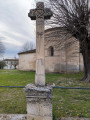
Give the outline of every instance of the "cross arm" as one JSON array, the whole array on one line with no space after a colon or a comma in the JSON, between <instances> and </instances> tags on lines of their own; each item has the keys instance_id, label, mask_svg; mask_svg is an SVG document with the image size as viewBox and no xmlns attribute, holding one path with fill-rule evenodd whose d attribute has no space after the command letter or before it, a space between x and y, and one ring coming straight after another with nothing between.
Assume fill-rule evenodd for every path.
<instances>
[{"instance_id":1,"label":"cross arm","mask_svg":"<svg viewBox=\"0 0 90 120\"><path fill-rule=\"evenodd\" d=\"M44 14L44 19L50 19L52 17L53 13L51 10L52 9L46 8L45 7Z\"/></svg>"},{"instance_id":2,"label":"cross arm","mask_svg":"<svg viewBox=\"0 0 90 120\"><path fill-rule=\"evenodd\" d=\"M50 19L53 14L54 13L50 10L52 9L46 8L44 10L44 19ZM36 20L36 13L37 9L31 9L29 13L28 12L28 17L32 18L30 19L32 20Z\"/></svg>"},{"instance_id":3,"label":"cross arm","mask_svg":"<svg viewBox=\"0 0 90 120\"><path fill-rule=\"evenodd\" d=\"M29 13L28 12L28 16L29 18L30 16L31 20L36 20L36 9L31 9Z\"/></svg>"}]
</instances>

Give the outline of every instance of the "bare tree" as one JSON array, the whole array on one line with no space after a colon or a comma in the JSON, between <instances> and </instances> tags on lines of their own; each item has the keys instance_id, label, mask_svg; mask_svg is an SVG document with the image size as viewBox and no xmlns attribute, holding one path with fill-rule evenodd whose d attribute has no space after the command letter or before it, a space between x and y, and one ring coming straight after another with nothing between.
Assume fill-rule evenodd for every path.
<instances>
[{"instance_id":1,"label":"bare tree","mask_svg":"<svg viewBox=\"0 0 90 120\"><path fill-rule=\"evenodd\" d=\"M31 42L28 42L24 43L21 49L21 52L24 52L29 50L33 50L35 48L33 43Z\"/></svg>"},{"instance_id":2,"label":"bare tree","mask_svg":"<svg viewBox=\"0 0 90 120\"><path fill-rule=\"evenodd\" d=\"M85 74L82 80L87 81L85 82L90 82L90 30L89 32L90 28L90 0L49 0L49 5L50 3L53 13L53 17L49 22L50 25L55 26L62 27L66 28L67 32L71 34L73 36L79 41L80 45L80 51L82 54L84 63L85 73Z\"/></svg>"},{"instance_id":3,"label":"bare tree","mask_svg":"<svg viewBox=\"0 0 90 120\"><path fill-rule=\"evenodd\" d=\"M0 40L0 57L2 57L5 52L5 48L2 42Z\"/></svg>"}]
</instances>

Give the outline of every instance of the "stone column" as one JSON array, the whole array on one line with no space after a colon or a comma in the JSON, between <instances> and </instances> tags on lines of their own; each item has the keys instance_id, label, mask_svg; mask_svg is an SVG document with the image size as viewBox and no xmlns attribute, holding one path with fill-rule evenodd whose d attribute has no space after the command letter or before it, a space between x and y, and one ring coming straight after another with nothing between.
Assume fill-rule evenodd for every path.
<instances>
[{"instance_id":1,"label":"stone column","mask_svg":"<svg viewBox=\"0 0 90 120\"><path fill-rule=\"evenodd\" d=\"M36 18L36 69L35 84L37 85L44 86L45 84L45 60L44 55L45 57L44 53L45 55L44 50L44 3L40 4L42 3L37 3L37 7Z\"/></svg>"},{"instance_id":2,"label":"stone column","mask_svg":"<svg viewBox=\"0 0 90 120\"><path fill-rule=\"evenodd\" d=\"M27 119L30 120L52 120L52 87L50 86L45 86L45 62L44 55L45 57L44 48L44 19L50 19L50 18L52 15L52 13L50 9L46 8L44 10L44 3L42 2L38 2L36 6L36 9L32 9L28 15L31 19L32 20L36 20L36 72L35 81L35 85L33 84L28 84L24 89L26 93L27 105Z\"/></svg>"}]
</instances>

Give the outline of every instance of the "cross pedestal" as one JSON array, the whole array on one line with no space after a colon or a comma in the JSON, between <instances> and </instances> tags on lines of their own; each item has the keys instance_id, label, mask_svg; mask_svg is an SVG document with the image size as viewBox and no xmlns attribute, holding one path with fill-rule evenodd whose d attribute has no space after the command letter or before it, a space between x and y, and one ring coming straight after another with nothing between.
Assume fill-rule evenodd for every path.
<instances>
[{"instance_id":1,"label":"cross pedestal","mask_svg":"<svg viewBox=\"0 0 90 120\"><path fill-rule=\"evenodd\" d=\"M32 20L36 20L36 70L35 81L35 85L33 84L29 84L25 87L27 102L27 106L28 120L52 120L52 87L50 86L45 86L45 61L44 44L44 19L50 19L50 18L52 15L52 11L48 8L44 8L44 3L42 2L38 2L36 5L36 9L34 9L30 10L29 14L28 15L31 19Z\"/></svg>"},{"instance_id":2,"label":"cross pedestal","mask_svg":"<svg viewBox=\"0 0 90 120\"><path fill-rule=\"evenodd\" d=\"M25 88L26 95L27 101L27 120L52 120L52 87L50 86L42 86L44 87L40 86L42 87L38 86L38 88L36 85L32 84L28 84Z\"/></svg>"}]
</instances>

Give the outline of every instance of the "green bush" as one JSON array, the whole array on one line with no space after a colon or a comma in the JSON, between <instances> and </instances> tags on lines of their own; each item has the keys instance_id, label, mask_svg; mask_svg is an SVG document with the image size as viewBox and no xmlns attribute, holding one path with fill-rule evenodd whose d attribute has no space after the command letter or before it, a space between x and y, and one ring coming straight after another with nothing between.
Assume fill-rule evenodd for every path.
<instances>
[{"instance_id":1,"label":"green bush","mask_svg":"<svg viewBox=\"0 0 90 120\"><path fill-rule=\"evenodd\" d=\"M5 68L3 67L6 66L5 62L4 61L0 61L0 69L1 69Z\"/></svg>"}]
</instances>

